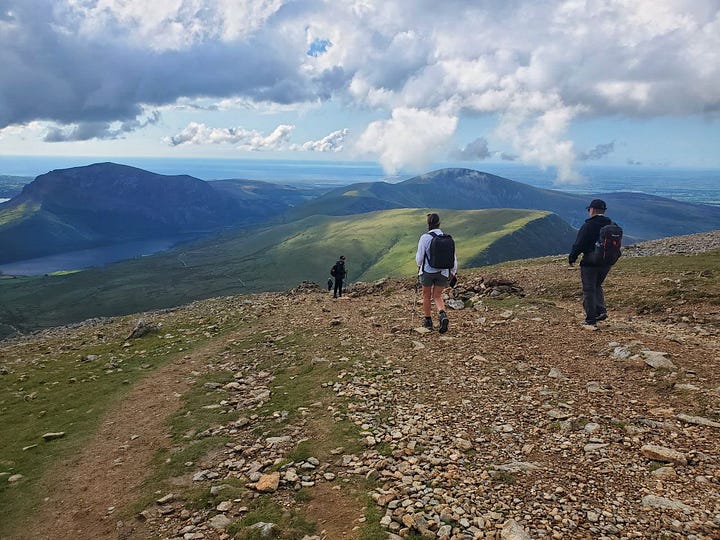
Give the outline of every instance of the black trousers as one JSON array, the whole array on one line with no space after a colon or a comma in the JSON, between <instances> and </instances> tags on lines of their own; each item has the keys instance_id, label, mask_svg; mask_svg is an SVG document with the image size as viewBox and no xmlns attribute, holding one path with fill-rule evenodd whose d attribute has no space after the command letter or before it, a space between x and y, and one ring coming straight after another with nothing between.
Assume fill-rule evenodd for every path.
<instances>
[{"instance_id":1,"label":"black trousers","mask_svg":"<svg viewBox=\"0 0 720 540\"><path fill-rule=\"evenodd\" d=\"M342 296L343 280L343 279L335 277L334 291L334 295L335 297L340 296Z\"/></svg>"},{"instance_id":2,"label":"black trousers","mask_svg":"<svg viewBox=\"0 0 720 540\"><path fill-rule=\"evenodd\" d=\"M611 268L610 266L585 266L581 265L581 273L583 300L583 306L586 314L585 322L588 324L595 324L597 317L607 312L602 285Z\"/></svg>"}]
</instances>

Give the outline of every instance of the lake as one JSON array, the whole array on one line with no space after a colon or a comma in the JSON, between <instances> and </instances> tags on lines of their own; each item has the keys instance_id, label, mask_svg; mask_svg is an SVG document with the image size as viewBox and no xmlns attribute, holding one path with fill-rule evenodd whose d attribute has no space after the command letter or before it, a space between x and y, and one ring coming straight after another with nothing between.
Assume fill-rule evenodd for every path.
<instances>
[{"instance_id":1,"label":"lake","mask_svg":"<svg viewBox=\"0 0 720 540\"><path fill-rule=\"evenodd\" d=\"M3 264L0 264L0 272L9 275L40 275L55 272L77 270L100 266L119 261L149 255L168 249L190 238L184 237L168 238L127 242L119 244L69 252L48 256Z\"/></svg>"}]
</instances>

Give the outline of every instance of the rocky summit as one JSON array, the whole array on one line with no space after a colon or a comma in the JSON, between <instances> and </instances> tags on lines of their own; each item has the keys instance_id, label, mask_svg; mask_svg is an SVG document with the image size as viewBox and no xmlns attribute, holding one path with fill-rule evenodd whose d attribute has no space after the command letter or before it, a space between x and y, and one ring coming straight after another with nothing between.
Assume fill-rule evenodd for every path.
<instances>
[{"instance_id":1,"label":"rocky summit","mask_svg":"<svg viewBox=\"0 0 720 540\"><path fill-rule=\"evenodd\" d=\"M515 262L461 274L457 288L447 289L449 332L416 332L422 324L420 298L413 278L353 284L341 299L309 282L287 292L207 300L179 308L130 317L93 321L4 342L0 351L0 380L12 381L12 400L52 415L55 408L42 401L55 386L46 371L63 358L71 358L77 387L114 379L126 383L81 446L77 444L72 421L37 434L38 445L24 454L72 446L34 486L29 472L0 460L5 493L33 495L38 484L45 490L12 534L19 538L161 538L175 540L249 538L346 539L611 539L650 538L706 540L720 538L720 308L720 252L621 259L605 283L610 315L597 332L583 332L579 272L560 257ZM154 330L131 337L140 318ZM39 376L43 383L33 398L29 384ZM672 364L650 364L648 358L667 358ZM43 433L60 433L64 436L43 441Z\"/></svg>"}]
</instances>

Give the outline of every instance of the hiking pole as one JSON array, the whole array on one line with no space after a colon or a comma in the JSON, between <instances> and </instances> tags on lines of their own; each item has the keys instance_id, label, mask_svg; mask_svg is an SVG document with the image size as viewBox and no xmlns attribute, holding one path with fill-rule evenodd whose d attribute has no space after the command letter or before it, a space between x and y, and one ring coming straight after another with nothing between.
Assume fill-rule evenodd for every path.
<instances>
[{"instance_id":1,"label":"hiking pole","mask_svg":"<svg viewBox=\"0 0 720 540\"><path fill-rule=\"evenodd\" d=\"M414 319L417 303L418 286L420 282L420 277L418 273L414 286L414 292L412 309L411 322L411 328L414 328Z\"/></svg>"}]
</instances>

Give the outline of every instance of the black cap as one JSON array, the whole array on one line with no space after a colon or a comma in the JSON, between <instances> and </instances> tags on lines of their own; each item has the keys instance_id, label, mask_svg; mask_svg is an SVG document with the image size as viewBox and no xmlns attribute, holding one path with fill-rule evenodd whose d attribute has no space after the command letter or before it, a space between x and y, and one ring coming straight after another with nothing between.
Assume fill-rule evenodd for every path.
<instances>
[{"instance_id":1,"label":"black cap","mask_svg":"<svg viewBox=\"0 0 720 540\"><path fill-rule=\"evenodd\" d=\"M605 201L598 199L593 199L586 209L588 210L592 208L600 210L606 210L607 207Z\"/></svg>"}]
</instances>

